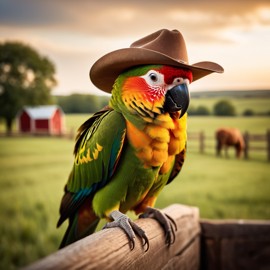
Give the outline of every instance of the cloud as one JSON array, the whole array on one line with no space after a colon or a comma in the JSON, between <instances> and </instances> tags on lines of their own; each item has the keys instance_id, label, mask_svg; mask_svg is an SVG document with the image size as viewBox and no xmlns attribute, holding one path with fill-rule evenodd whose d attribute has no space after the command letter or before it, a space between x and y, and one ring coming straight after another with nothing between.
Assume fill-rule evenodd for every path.
<instances>
[{"instance_id":1,"label":"cloud","mask_svg":"<svg viewBox=\"0 0 270 270\"><path fill-rule=\"evenodd\" d=\"M169 0L165 1L161 0L144 0L130 1L118 0L111 2L111 0L88 1L80 0L75 1L71 0L46 1L28 0L2 0L0 3L0 24L10 26L30 27L34 28L39 27L53 27L54 31L58 30L79 31L89 35L110 36L141 35L142 31L149 32L155 27L156 29L161 28L162 25L180 28L188 31L192 30L198 32L197 28L206 28L215 30L221 27L228 27L228 25L241 24L252 24L256 19L258 23L270 24L269 18L263 12L255 13L262 7L267 7L270 11L270 4L268 0L261 0L257 1L251 0L229 0L225 1L203 0Z\"/></svg>"},{"instance_id":2,"label":"cloud","mask_svg":"<svg viewBox=\"0 0 270 270\"><path fill-rule=\"evenodd\" d=\"M73 49L82 49L82 43L76 45L76 40L84 40L84 44L89 47L88 43L102 42L101 46L114 40L121 39L123 45L128 46L130 42L159 29L165 28L172 29L179 29L190 42L199 43L219 42L224 43L232 41L222 35L222 31L232 28L236 28L249 29L258 24L266 26L270 26L270 2L267 0L229 0L225 1L205 0L165 0L144 0L130 1L118 0L111 2L111 0L88 1L82 0L60 0L56 1L50 0L45 1L29 0L0 0L0 24L2 29L8 29L8 31L28 32L30 37L34 34L44 39L50 38L53 42L65 42L65 40L72 40ZM123 43L124 38L128 43ZM66 42L66 47L71 42ZM38 35L37 30L41 32Z\"/></svg>"},{"instance_id":3,"label":"cloud","mask_svg":"<svg viewBox=\"0 0 270 270\"><path fill-rule=\"evenodd\" d=\"M68 20L68 15L64 9L58 9L60 8L55 9L52 1L43 1L25 0L19 1L21 0L0 0L0 23L5 25L14 26L18 25L22 27L25 26L31 26L35 27L40 26L50 26L63 23Z\"/></svg>"},{"instance_id":4,"label":"cloud","mask_svg":"<svg viewBox=\"0 0 270 270\"><path fill-rule=\"evenodd\" d=\"M100 57L110 51L129 46L132 42L150 33L163 28L180 30L185 38L191 63L206 60L215 61L225 66L225 73L221 76L216 75L210 76L198 83L198 87L215 88L221 82L220 88L226 88L226 86L239 85L254 81L251 77L240 78L239 71L246 74L251 74L254 69L258 72L261 83L268 83L262 79L270 68L265 59L269 54L270 43L264 38L270 35L270 0L228 0L224 1L208 0L138 0L134 1L118 0L93 0L89 1L81 0L0 0L0 41L11 40L22 41L32 46L55 62L59 81L58 91L62 93L79 89L87 91L92 87L89 82L88 72L91 65ZM249 64L245 66L246 59L250 59ZM252 47L252 52L247 49Z\"/></svg>"}]
</instances>

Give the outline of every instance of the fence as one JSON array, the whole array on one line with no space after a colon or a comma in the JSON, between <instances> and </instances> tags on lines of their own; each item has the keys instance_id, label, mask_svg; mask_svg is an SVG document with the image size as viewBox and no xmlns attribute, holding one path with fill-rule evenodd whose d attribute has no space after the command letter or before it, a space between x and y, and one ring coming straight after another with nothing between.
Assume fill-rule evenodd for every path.
<instances>
[{"instance_id":1,"label":"fence","mask_svg":"<svg viewBox=\"0 0 270 270\"><path fill-rule=\"evenodd\" d=\"M270 130L267 130L265 134L251 134L248 132L244 132L243 135L245 142L246 146L244 151L244 155L245 159L249 159L251 156L250 152L265 152L267 156L267 160L270 161ZM202 131L195 133L196 132L191 133L188 133L188 142L192 142L193 141L197 142L196 147L196 151L197 151L202 154L206 154L204 153L210 152L210 148L212 150L211 152L215 151L215 139L214 137L206 136L204 132ZM194 150L194 147L192 147L192 150ZM256 144L260 143L260 145ZM263 146L261 145L264 144Z\"/></svg>"},{"instance_id":2,"label":"fence","mask_svg":"<svg viewBox=\"0 0 270 270\"><path fill-rule=\"evenodd\" d=\"M252 151L267 151L267 158L269 162L270 160L270 130L268 130L265 135L263 134L250 134L249 132L245 132L243 135L245 142L245 148L244 155L247 160L249 157L249 152ZM265 147L257 146L253 146L252 143L255 142L266 142L266 146Z\"/></svg>"},{"instance_id":3,"label":"fence","mask_svg":"<svg viewBox=\"0 0 270 270\"><path fill-rule=\"evenodd\" d=\"M136 244L134 250L130 250L127 236L118 228L103 230L72 244L25 268L23 270L58 269L148 269L154 270L159 269L165 270L172 269L195 270L208 270L217 269L221 270L252 269L270 269L270 221L221 221L199 220L199 212L197 208L177 204L170 206L163 211L175 220L178 228L175 242L169 248L165 244L164 232L159 224L154 219L140 219L135 222L146 232L149 239L150 245L149 251L145 252L140 241L136 238Z\"/></svg>"},{"instance_id":4,"label":"fence","mask_svg":"<svg viewBox=\"0 0 270 270\"><path fill-rule=\"evenodd\" d=\"M146 233L148 237L150 245L149 250L145 252L140 241L136 238L135 248L131 251L127 238L123 232L119 229L113 229L103 230L79 241L57 252L25 269L29 270L50 269L173 269L172 266L180 266L174 269L181 269L186 264L192 264L191 269L198 269L199 263L199 246L200 240L199 236L200 232L198 208L194 208L177 205L173 205L163 211L176 221L178 228L175 242L169 249L165 244L164 232L159 224L154 219L140 219L136 222Z\"/></svg>"}]
</instances>

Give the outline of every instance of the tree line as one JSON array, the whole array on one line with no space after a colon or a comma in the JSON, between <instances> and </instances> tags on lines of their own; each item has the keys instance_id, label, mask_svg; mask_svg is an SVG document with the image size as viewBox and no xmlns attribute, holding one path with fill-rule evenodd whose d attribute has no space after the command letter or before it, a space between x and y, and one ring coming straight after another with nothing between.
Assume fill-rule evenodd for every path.
<instances>
[{"instance_id":1,"label":"tree line","mask_svg":"<svg viewBox=\"0 0 270 270\"><path fill-rule=\"evenodd\" d=\"M197 107L195 107L191 105L188 110L188 114L191 115L210 115L212 114L218 116L235 116L236 114L236 110L232 103L230 101L226 100L221 100L214 104L212 112L208 107L201 105L200 105Z\"/></svg>"},{"instance_id":2,"label":"tree line","mask_svg":"<svg viewBox=\"0 0 270 270\"><path fill-rule=\"evenodd\" d=\"M68 96L55 96L55 102L62 108L65 113L93 113L101 109L107 105L108 105L109 100L109 96L85 95L87 94L72 94Z\"/></svg>"},{"instance_id":3,"label":"tree line","mask_svg":"<svg viewBox=\"0 0 270 270\"><path fill-rule=\"evenodd\" d=\"M222 116L235 116L237 115L235 107L230 100L222 99L215 103L211 111L208 107L201 105L200 105L196 107L192 105L190 106L188 110L188 114L191 116L205 116L209 115ZM248 108L247 109L243 111L242 115L245 116L252 116L257 114L252 110L253 109ZM264 115L268 116L270 115L270 111L266 111L265 113L261 113L260 115Z\"/></svg>"}]
</instances>

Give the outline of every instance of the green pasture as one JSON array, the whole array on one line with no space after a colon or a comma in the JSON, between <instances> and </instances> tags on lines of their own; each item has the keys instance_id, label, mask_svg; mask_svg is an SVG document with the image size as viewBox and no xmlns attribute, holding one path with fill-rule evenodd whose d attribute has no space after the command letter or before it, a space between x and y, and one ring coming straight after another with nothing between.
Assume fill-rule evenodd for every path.
<instances>
[{"instance_id":1,"label":"green pasture","mask_svg":"<svg viewBox=\"0 0 270 270\"><path fill-rule=\"evenodd\" d=\"M74 141L66 138L26 137L0 137L0 217L1 221L0 226L1 237L0 242L0 269L14 269L28 264L57 250L59 244L67 225L63 225L60 229L56 229L59 205L63 192L63 188L71 168L73 160L72 154ZM236 160L232 155L228 158L216 158L213 150L203 155L199 154L195 147L190 147L182 172L173 182L164 189L159 198L156 206L162 208L173 203L180 203L199 207L201 218L222 219L270 219L270 168L269 163L264 156L258 158L256 153L248 160ZM243 131L248 131L252 133L265 133L270 127L269 117L253 117L249 118L239 117L222 118L208 117L189 117L188 126L189 132L204 131L207 136L211 137L216 128L222 126L233 126L238 127ZM67 129L75 131L81 123L87 119L90 115L66 115L66 121Z\"/></svg>"}]
</instances>

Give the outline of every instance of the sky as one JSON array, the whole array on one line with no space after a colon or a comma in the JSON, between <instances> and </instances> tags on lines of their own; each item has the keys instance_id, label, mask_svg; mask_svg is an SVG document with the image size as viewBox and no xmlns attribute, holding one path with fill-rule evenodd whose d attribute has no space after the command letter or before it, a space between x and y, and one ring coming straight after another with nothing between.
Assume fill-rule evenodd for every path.
<instances>
[{"instance_id":1,"label":"sky","mask_svg":"<svg viewBox=\"0 0 270 270\"><path fill-rule=\"evenodd\" d=\"M95 94L99 95L106 94L94 86L89 79L89 71L94 62L104 55L115 50L129 47L131 43L147 35L163 28L179 30L185 38L190 64L202 61L213 61L223 66L225 72L221 74L212 74L191 84L190 91L270 89L270 0L168 0L138 0L134 1L122 0L75 0L0 0L0 42L13 41L20 41L36 49L41 55L49 58L55 65L58 84L53 90L54 95L67 95L73 93Z\"/></svg>"}]
</instances>

